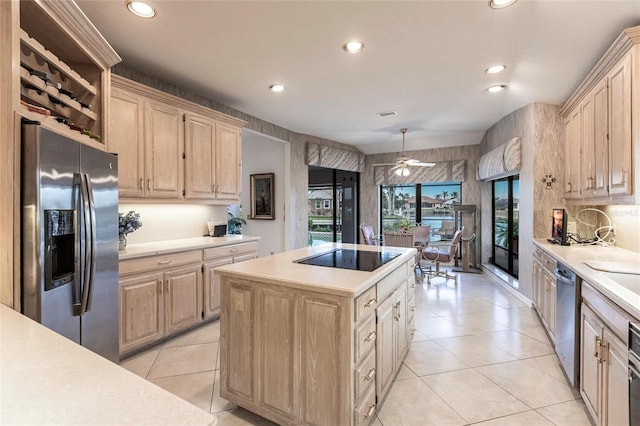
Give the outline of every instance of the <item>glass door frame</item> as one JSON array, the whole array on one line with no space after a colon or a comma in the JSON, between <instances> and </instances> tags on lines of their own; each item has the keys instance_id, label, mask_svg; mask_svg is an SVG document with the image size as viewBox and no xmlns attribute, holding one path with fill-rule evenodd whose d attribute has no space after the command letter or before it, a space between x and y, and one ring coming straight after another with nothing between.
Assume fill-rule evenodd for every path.
<instances>
[{"instance_id":1,"label":"glass door frame","mask_svg":"<svg viewBox=\"0 0 640 426\"><path fill-rule=\"evenodd\" d=\"M492 181L492 260L492 264L498 267L514 277L518 278L518 274L514 267L514 258L518 257L518 252L514 250L514 199L513 189L514 181L519 181L519 175L514 175ZM496 245L496 207L495 203L496 199L495 186L497 182L507 182L508 190L507 201L507 226L506 247ZM506 269L501 265L496 262L496 247L506 250L508 259Z\"/></svg>"}]
</instances>

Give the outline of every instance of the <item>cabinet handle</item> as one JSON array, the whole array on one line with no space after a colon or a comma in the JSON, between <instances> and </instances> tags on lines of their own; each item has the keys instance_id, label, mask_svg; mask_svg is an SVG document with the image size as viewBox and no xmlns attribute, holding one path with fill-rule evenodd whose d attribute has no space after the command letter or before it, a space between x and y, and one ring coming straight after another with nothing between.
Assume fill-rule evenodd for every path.
<instances>
[{"instance_id":1,"label":"cabinet handle","mask_svg":"<svg viewBox=\"0 0 640 426\"><path fill-rule=\"evenodd\" d=\"M595 350L594 357L596 357L599 363L602 362L600 351L601 349L601 339L599 336L595 336L595 343L594 341L595 346Z\"/></svg>"},{"instance_id":2,"label":"cabinet handle","mask_svg":"<svg viewBox=\"0 0 640 426\"><path fill-rule=\"evenodd\" d=\"M366 415L365 413L364 419L366 420L369 420L373 415L375 411L375 404L372 404L369 408L369 409Z\"/></svg>"},{"instance_id":3,"label":"cabinet handle","mask_svg":"<svg viewBox=\"0 0 640 426\"><path fill-rule=\"evenodd\" d=\"M376 333L375 331L371 331L364 339L365 342L369 342L376 337Z\"/></svg>"},{"instance_id":4,"label":"cabinet handle","mask_svg":"<svg viewBox=\"0 0 640 426\"><path fill-rule=\"evenodd\" d=\"M160 281L158 283L158 291L161 295L163 292L163 283L164 282Z\"/></svg>"},{"instance_id":5,"label":"cabinet handle","mask_svg":"<svg viewBox=\"0 0 640 426\"><path fill-rule=\"evenodd\" d=\"M414 329L411 329L410 334L412 336L414 336L416 331L415 327Z\"/></svg>"},{"instance_id":6,"label":"cabinet handle","mask_svg":"<svg viewBox=\"0 0 640 426\"><path fill-rule=\"evenodd\" d=\"M416 287L416 283L414 282L411 286L412 289Z\"/></svg>"},{"instance_id":7,"label":"cabinet handle","mask_svg":"<svg viewBox=\"0 0 640 426\"><path fill-rule=\"evenodd\" d=\"M622 182L620 183L625 184L627 183L627 171L623 168L621 168Z\"/></svg>"},{"instance_id":8,"label":"cabinet handle","mask_svg":"<svg viewBox=\"0 0 640 426\"><path fill-rule=\"evenodd\" d=\"M144 180L143 178L140 178L139 182L139 186L140 190L143 190L143 186Z\"/></svg>"},{"instance_id":9,"label":"cabinet handle","mask_svg":"<svg viewBox=\"0 0 640 426\"><path fill-rule=\"evenodd\" d=\"M600 362L605 363L609 362L608 361L609 345L609 341L602 343L602 341L601 340L600 353Z\"/></svg>"},{"instance_id":10,"label":"cabinet handle","mask_svg":"<svg viewBox=\"0 0 640 426\"><path fill-rule=\"evenodd\" d=\"M369 308L377 301L375 300L377 299L373 298L369 300L364 304L364 307Z\"/></svg>"},{"instance_id":11,"label":"cabinet handle","mask_svg":"<svg viewBox=\"0 0 640 426\"><path fill-rule=\"evenodd\" d=\"M151 179L147 179L147 190L150 191L151 189Z\"/></svg>"},{"instance_id":12,"label":"cabinet handle","mask_svg":"<svg viewBox=\"0 0 640 426\"><path fill-rule=\"evenodd\" d=\"M375 371L376 371L375 367L373 368L371 368L371 369L364 377L365 380L371 380L375 375Z\"/></svg>"},{"instance_id":13,"label":"cabinet handle","mask_svg":"<svg viewBox=\"0 0 640 426\"><path fill-rule=\"evenodd\" d=\"M229 252L233 253L238 252L239 249L235 248L229 250L231 251Z\"/></svg>"},{"instance_id":14,"label":"cabinet handle","mask_svg":"<svg viewBox=\"0 0 640 426\"><path fill-rule=\"evenodd\" d=\"M156 262L160 265L164 265L169 264L173 261L171 260L166 260L162 261L160 261Z\"/></svg>"},{"instance_id":15,"label":"cabinet handle","mask_svg":"<svg viewBox=\"0 0 640 426\"><path fill-rule=\"evenodd\" d=\"M413 312L417 311L416 310L416 306L413 306L409 309Z\"/></svg>"}]
</instances>

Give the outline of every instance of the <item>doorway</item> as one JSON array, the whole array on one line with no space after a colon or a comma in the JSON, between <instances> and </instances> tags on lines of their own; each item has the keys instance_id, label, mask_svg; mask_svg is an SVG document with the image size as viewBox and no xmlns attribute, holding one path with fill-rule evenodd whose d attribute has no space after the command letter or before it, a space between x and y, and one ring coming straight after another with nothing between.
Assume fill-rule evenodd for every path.
<instances>
[{"instance_id":1,"label":"doorway","mask_svg":"<svg viewBox=\"0 0 640 426\"><path fill-rule=\"evenodd\" d=\"M359 173L313 166L309 166L308 199L308 245L316 245L329 242L357 243L358 221L358 201Z\"/></svg>"},{"instance_id":2,"label":"doorway","mask_svg":"<svg viewBox=\"0 0 640 426\"><path fill-rule=\"evenodd\" d=\"M504 270L511 275L517 278L518 274L519 230L519 176L515 175L499 180L493 181L492 214L493 230L493 250L492 263Z\"/></svg>"}]
</instances>

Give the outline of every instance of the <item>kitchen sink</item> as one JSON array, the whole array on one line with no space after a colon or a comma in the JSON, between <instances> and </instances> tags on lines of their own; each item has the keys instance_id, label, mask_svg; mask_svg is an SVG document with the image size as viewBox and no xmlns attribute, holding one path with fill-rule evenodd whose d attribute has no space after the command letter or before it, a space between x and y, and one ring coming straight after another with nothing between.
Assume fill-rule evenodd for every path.
<instances>
[{"instance_id":1,"label":"kitchen sink","mask_svg":"<svg viewBox=\"0 0 640 426\"><path fill-rule=\"evenodd\" d=\"M605 277L606 276L620 285L634 292L635 293L640 294L640 275L621 273L605 273Z\"/></svg>"}]
</instances>

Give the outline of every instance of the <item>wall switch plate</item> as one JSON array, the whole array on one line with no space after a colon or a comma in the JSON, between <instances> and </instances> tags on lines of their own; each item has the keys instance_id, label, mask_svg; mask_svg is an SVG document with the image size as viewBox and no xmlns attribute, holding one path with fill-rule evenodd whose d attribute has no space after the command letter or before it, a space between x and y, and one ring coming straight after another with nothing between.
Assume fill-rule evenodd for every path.
<instances>
[{"instance_id":1,"label":"wall switch plate","mask_svg":"<svg viewBox=\"0 0 640 426\"><path fill-rule=\"evenodd\" d=\"M577 226L575 221L569 221L567 224L567 232L571 234L576 234L577 232Z\"/></svg>"}]
</instances>

